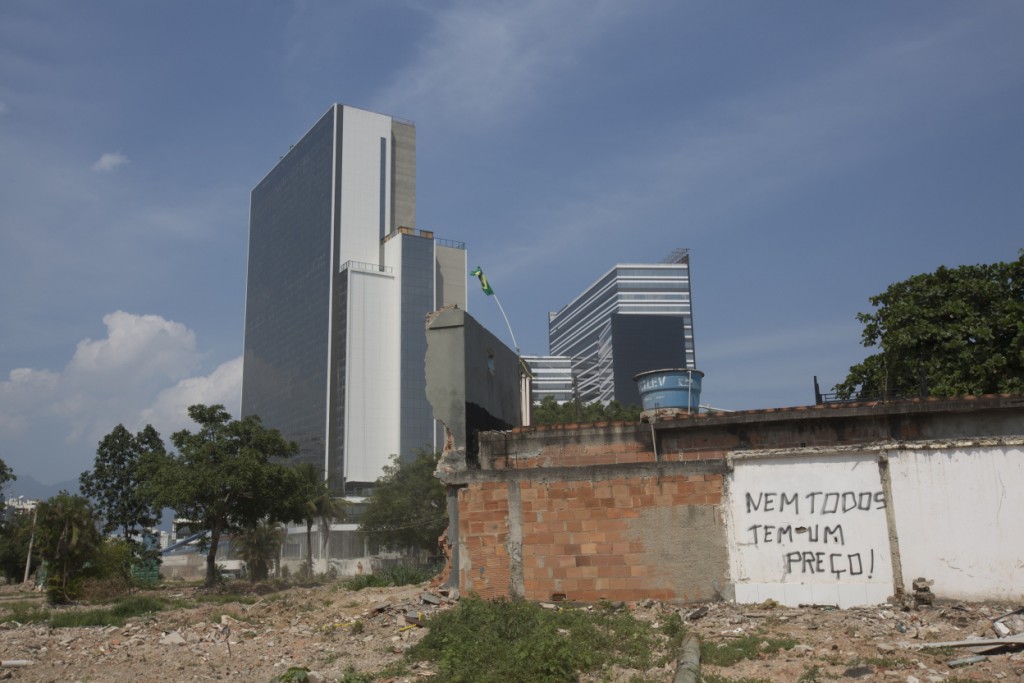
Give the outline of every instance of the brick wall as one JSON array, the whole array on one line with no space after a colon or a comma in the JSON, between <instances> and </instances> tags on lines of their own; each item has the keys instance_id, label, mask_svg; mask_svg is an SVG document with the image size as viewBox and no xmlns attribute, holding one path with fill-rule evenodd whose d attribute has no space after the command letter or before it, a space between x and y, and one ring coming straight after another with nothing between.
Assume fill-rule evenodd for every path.
<instances>
[{"instance_id":1,"label":"brick wall","mask_svg":"<svg viewBox=\"0 0 1024 683\"><path fill-rule=\"evenodd\" d=\"M471 459L456 451L446 453L437 473L449 488L453 579L461 590L489 598L519 596L534 600L580 601L657 599L682 602L722 598L760 601L767 596L785 603L871 604L899 591L907 576L940 575L953 597L1007 597L1001 575L1011 576L1022 561L1018 546L987 536L980 550L969 543L983 527L997 534L1024 519L1005 499L1006 481L1023 481L1024 396L996 396L797 408L708 415L648 415L651 423L606 423L525 428L479 434L479 452ZM840 521L851 544L846 558L880 558L879 575L808 573L785 560L811 536L787 539L787 547L751 540L759 525L775 525L774 510L744 504L748 497L786 494L799 500L829 492L868 492L884 499L870 519L865 515ZM926 510L931 493L918 501L919 477L947 486L967 481L979 494L967 498L973 508L946 517L942 528L965 527L956 548L936 547L917 525L930 529L939 512ZM991 578L978 585L960 567L982 556ZM804 512L780 522L795 528L821 522ZM936 504L941 511L962 498L945 493ZM891 488L881 473L889 465L897 475ZM909 549L900 570L900 537Z\"/></svg>"},{"instance_id":2,"label":"brick wall","mask_svg":"<svg viewBox=\"0 0 1024 683\"><path fill-rule=\"evenodd\" d=\"M481 470L462 472L457 492L459 588L486 598L519 596L534 600L562 599L585 602L653 598L678 601L709 600L726 581L727 571L724 530L719 512L723 491L723 462L683 462L679 456L656 460L648 425L606 424L486 435L481 442ZM510 439L515 442L514 454L509 458Z\"/></svg>"}]
</instances>

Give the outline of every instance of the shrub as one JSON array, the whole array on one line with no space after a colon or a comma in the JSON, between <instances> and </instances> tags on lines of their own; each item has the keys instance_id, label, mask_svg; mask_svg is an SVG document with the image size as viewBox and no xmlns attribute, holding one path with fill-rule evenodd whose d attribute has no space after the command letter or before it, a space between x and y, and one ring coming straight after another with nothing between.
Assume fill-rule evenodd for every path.
<instances>
[{"instance_id":1,"label":"shrub","mask_svg":"<svg viewBox=\"0 0 1024 683\"><path fill-rule=\"evenodd\" d=\"M437 664L440 679L454 683L502 681L561 682L576 681L580 673L613 664L642 669L650 668L657 643L648 624L638 621L628 612L568 610L546 610L534 604L519 600L500 600L491 602L472 597L463 599L455 609L438 614L428 621L429 633L409 651L412 658L431 660Z\"/></svg>"}]
</instances>

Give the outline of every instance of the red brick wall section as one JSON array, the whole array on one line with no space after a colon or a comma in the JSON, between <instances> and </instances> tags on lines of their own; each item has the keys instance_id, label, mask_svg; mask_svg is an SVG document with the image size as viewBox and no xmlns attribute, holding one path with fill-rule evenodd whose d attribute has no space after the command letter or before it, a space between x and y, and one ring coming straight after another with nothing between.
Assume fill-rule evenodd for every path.
<instances>
[{"instance_id":1,"label":"red brick wall section","mask_svg":"<svg viewBox=\"0 0 1024 683\"><path fill-rule=\"evenodd\" d=\"M459 578L461 590L466 593L475 593L484 598L490 599L510 595L510 570L508 548L508 485L504 482L487 482L460 489L458 493L460 556Z\"/></svg>"},{"instance_id":2,"label":"red brick wall section","mask_svg":"<svg viewBox=\"0 0 1024 683\"><path fill-rule=\"evenodd\" d=\"M522 531L523 597L532 600L551 600L564 595L566 600L584 602L653 599L686 601L712 598L712 583L725 577L724 529L707 529L704 520L715 520L722 495L722 475L695 475L691 476L630 477L600 481L520 481ZM471 485L459 492L460 532L464 541L461 574L461 589L489 598L511 595L508 548L508 507L507 482L489 482Z\"/></svg>"}]
</instances>

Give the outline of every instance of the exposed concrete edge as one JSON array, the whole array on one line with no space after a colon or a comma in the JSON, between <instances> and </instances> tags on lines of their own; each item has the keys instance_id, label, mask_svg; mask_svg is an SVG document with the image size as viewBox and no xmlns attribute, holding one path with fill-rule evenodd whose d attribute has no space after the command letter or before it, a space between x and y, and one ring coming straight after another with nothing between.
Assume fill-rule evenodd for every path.
<instances>
[{"instance_id":1,"label":"exposed concrete edge","mask_svg":"<svg viewBox=\"0 0 1024 683\"><path fill-rule=\"evenodd\" d=\"M591 481L633 476L644 477L657 477L677 475L694 475L709 474L724 475L729 472L724 459L698 461L625 463L594 466L568 467L542 467L518 469L484 470L462 470L447 472L434 472L446 485L471 484L499 481L528 481L532 482L567 481Z\"/></svg>"},{"instance_id":2,"label":"exposed concrete edge","mask_svg":"<svg viewBox=\"0 0 1024 683\"><path fill-rule=\"evenodd\" d=\"M869 454L880 454L903 450L944 450L962 448L1009 446L1024 446L1024 436L1014 436L959 439L937 439L918 441L894 441L890 440L841 446L817 446L794 448L735 450L729 452L726 456L727 461L791 457L802 457L828 455Z\"/></svg>"},{"instance_id":3,"label":"exposed concrete edge","mask_svg":"<svg viewBox=\"0 0 1024 683\"><path fill-rule=\"evenodd\" d=\"M680 655L678 659L673 683L700 683L700 643L698 637L691 632L683 639Z\"/></svg>"},{"instance_id":4,"label":"exposed concrete edge","mask_svg":"<svg viewBox=\"0 0 1024 683\"><path fill-rule=\"evenodd\" d=\"M826 420L851 417L876 417L944 413L970 413L1024 407L1024 395L986 395L969 397L917 399L849 404L833 404L741 411L726 413L677 413L667 416L664 409L651 421L651 411L642 412L642 419L654 422L656 430L661 430L695 426L789 421Z\"/></svg>"}]
</instances>

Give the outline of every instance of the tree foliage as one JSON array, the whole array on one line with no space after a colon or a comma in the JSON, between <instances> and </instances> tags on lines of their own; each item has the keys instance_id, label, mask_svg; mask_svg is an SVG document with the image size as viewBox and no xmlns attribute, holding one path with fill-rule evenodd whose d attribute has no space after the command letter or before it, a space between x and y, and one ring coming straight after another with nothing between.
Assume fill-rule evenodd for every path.
<instances>
[{"instance_id":1,"label":"tree foliage","mask_svg":"<svg viewBox=\"0 0 1024 683\"><path fill-rule=\"evenodd\" d=\"M398 455L392 456L392 463L384 468L384 473L376 482L360 521L360 528L368 532L374 541L392 547L412 547L436 552L439 538L446 529L448 522L446 496L444 486L434 475L440 453L423 450L414 459L403 461Z\"/></svg>"},{"instance_id":2,"label":"tree foliage","mask_svg":"<svg viewBox=\"0 0 1024 683\"><path fill-rule=\"evenodd\" d=\"M851 368L846 380L834 388L843 399L853 396L876 397L918 395L923 382L931 396L944 396L1024 392L1024 249L1015 261L937 269L934 273L919 274L889 286L885 292L869 299L876 311L858 314L858 320L864 324L862 342L865 347L877 347L879 351Z\"/></svg>"},{"instance_id":3,"label":"tree foliage","mask_svg":"<svg viewBox=\"0 0 1024 683\"><path fill-rule=\"evenodd\" d=\"M12 469L0 458L0 508L3 508L4 495L3 491L7 483L8 483L17 479Z\"/></svg>"},{"instance_id":4,"label":"tree foliage","mask_svg":"<svg viewBox=\"0 0 1024 683\"><path fill-rule=\"evenodd\" d=\"M268 578L271 565L279 555L281 547L286 537L286 529L279 523L264 518L234 537L234 542L238 548L241 558L245 561L250 581L264 580Z\"/></svg>"},{"instance_id":5,"label":"tree foliage","mask_svg":"<svg viewBox=\"0 0 1024 683\"><path fill-rule=\"evenodd\" d=\"M292 468L292 473L296 481L292 488L293 498L286 503L287 511L284 519L291 522L300 522L306 524L306 571L312 573L312 531L314 524L318 527L325 548L328 544L331 523L345 519L346 504L344 500L335 496L321 470L311 463L300 463Z\"/></svg>"},{"instance_id":6,"label":"tree foliage","mask_svg":"<svg viewBox=\"0 0 1024 683\"><path fill-rule=\"evenodd\" d=\"M5 515L0 522L0 573L10 582L21 582L25 575L25 567L28 557L29 545L33 530L33 515L30 511ZM30 563L30 572L38 565L38 545L36 545Z\"/></svg>"},{"instance_id":7,"label":"tree foliage","mask_svg":"<svg viewBox=\"0 0 1024 683\"><path fill-rule=\"evenodd\" d=\"M532 423L536 425L543 424L561 424L584 423L607 421L640 421L641 406L625 405L616 401L612 401L606 405L598 401L582 404L577 408L577 403L570 401L560 404L551 396L546 396L538 403L533 406L532 417Z\"/></svg>"},{"instance_id":8,"label":"tree foliage","mask_svg":"<svg viewBox=\"0 0 1024 683\"><path fill-rule=\"evenodd\" d=\"M87 499L82 496L73 496L63 491L56 496L39 504L36 529L36 538L41 556L47 567L47 595L50 602L59 604L71 601L80 596L85 578L90 577L90 570L96 571L96 564L103 542L94 513Z\"/></svg>"},{"instance_id":9,"label":"tree foliage","mask_svg":"<svg viewBox=\"0 0 1024 683\"><path fill-rule=\"evenodd\" d=\"M286 512L285 504L296 481L280 458L289 458L298 451L296 444L286 441L276 429L266 429L255 415L235 421L221 405L207 406L199 404L188 407L189 417L199 425L195 433L183 429L170 437L178 453L155 458L149 490L160 505L173 508L178 517L189 520L195 527L209 531L206 577L206 585L211 586L217 581L216 552L222 534L254 528L265 517L275 521L283 519Z\"/></svg>"},{"instance_id":10,"label":"tree foliage","mask_svg":"<svg viewBox=\"0 0 1024 683\"><path fill-rule=\"evenodd\" d=\"M122 424L118 425L100 441L93 469L80 475L80 487L82 494L89 498L104 521L102 531L106 534L117 531L133 549L135 555L140 555L139 536L160 522L160 511L154 503L152 493L142 486L144 460L165 455L164 444L158 432L149 424L134 436Z\"/></svg>"}]
</instances>

